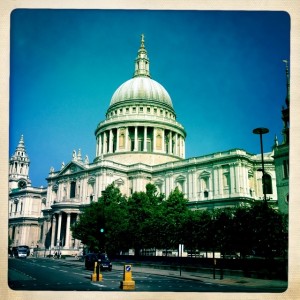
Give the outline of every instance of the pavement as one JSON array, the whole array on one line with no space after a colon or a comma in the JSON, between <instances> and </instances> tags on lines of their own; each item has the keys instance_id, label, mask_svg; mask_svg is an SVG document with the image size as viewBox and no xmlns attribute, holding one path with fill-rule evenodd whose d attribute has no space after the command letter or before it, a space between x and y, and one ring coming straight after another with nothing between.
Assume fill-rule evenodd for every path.
<instances>
[{"instance_id":1,"label":"pavement","mask_svg":"<svg viewBox=\"0 0 300 300\"><path fill-rule=\"evenodd\" d=\"M204 269L197 269L197 271L188 271L183 268L181 270L173 270L165 266L163 267L155 265L145 265L138 263L116 262L112 261L113 269L118 270L123 270L126 263L132 266L132 273L134 278L134 272L141 272L149 274L154 274L164 276L187 279L191 280L195 280L217 284L237 286L243 286L261 288L277 288L283 291L288 288L288 282L283 280L275 280L263 279L248 277L243 276L242 273L233 275L230 270L224 270L223 275L223 279L220 278L220 274L219 270L216 270L215 280L213 276L212 270ZM69 258L65 260L69 260L76 261L79 263L84 264L84 262L79 260L75 258Z\"/></svg>"}]
</instances>

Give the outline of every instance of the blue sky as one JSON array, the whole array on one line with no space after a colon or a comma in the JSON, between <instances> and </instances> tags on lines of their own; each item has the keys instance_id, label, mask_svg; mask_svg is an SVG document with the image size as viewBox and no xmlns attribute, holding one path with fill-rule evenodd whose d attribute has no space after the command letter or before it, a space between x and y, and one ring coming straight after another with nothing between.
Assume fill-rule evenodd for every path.
<instances>
[{"instance_id":1,"label":"blue sky","mask_svg":"<svg viewBox=\"0 0 300 300\"><path fill-rule=\"evenodd\" d=\"M164 86L171 96L178 120L184 126L187 133L186 146L186 158L194 157L235 148L240 148L252 153L260 153L259 137L251 133L255 127L268 127L271 133L264 135L264 151L271 151L275 135L282 141L281 108L285 101L286 91L285 64L281 61L290 57L290 18L286 12L250 11L184 11L118 10L46 10L21 9L11 12L10 120L10 143L9 156L13 154L23 133L27 152L31 160L30 176L33 186L44 186L51 166L59 170L62 162L68 163L72 157L72 151L80 148L83 156L88 155L91 162L95 157L96 146L94 131L100 121L104 120L113 93L121 84L132 77L141 34L145 34L145 44L150 61L150 70L152 78Z\"/></svg>"}]
</instances>

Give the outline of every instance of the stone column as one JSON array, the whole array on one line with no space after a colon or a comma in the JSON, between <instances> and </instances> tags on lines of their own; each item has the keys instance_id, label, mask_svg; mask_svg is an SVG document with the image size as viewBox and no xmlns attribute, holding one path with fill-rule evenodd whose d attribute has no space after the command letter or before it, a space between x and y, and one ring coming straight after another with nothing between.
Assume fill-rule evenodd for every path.
<instances>
[{"instance_id":1,"label":"stone column","mask_svg":"<svg viewBox=\"0 0 300 300\"><path fill-rule=\"evenodd\" d=\"M224 192L223 181L223 171L222 167L219 167L218 170L218 186L219 194L223 196Z\"/></svg>"},{"instance_id":2,"label":"stone column","mask_svg":"<svg viewBox=\"0 0 300 300\"><path fill-rule=\"evenodd\" d=\"M57 237L57 241L60 242L61 234L61 227L62 217L62 213L60 212L58 216L58 222Z\"/></svg>"},{"instance_id":3,"label":"stone column","mask_svg":"<svg viewBox=\"0 0 300 300\"><path fill-rule=\"evenodd\" d=\"M153 152L156 152L156 135L157 133L156 128L153 128Z\"/></svg>"},{"instance_id":4,"label":"stone column","mask_svg":"<svg viewBox=\"0 0 300 300\"><path fill-rule=\"evenodd\" d=\"M120 134L120 130L121 129L117 128L117 132L116 143L116 152L120 151L119 150L119 144Z\"/></svg>"},{"instance_id":5,"label":"stone column","mask_svg":"<svg viewBox=\"0 0 300 300\"><path fill-rule=\"evenodd\" d=\"M67 218L66 229L66 233L65 248L69 249L68 248L70 247L69 241L70 243L70 220L71 214L69 213L67 213Z\"/></svg>"},{"instance_id":6,"label":"stone column","mask_svg":"<svg viewBox=\"0 0 300 300\"><path fill-rule=\"evenodd\" d=\"M162 132L162 152L165 153L166 153L165 144L165 129L163 129Z\"/></svg>"},{"instance_id":7,"label":"stone column","mask_svg":"<svg viewBox=\"0 0 300 300\"><path fill-rule=\"evenodd\" d=\"M96 157L99 156L99 137L97 137L96 142Z\"/></svg>"},{"instance_id":8,"label":"stone column","mask_svg":"<svg viewBox=\"0 0 300 300\"><path fill-rule=\"evenodd\" d=\"M219 187L219 167L215 166L217 167L214 167L213 172L214 173L213 178L213 196L218 196L220 194Z\"/></svg>"},{"instance_id":9,"label":"stone column","mask_svg":"<svg viewBox=\"0 0 300 300\"><path fill-rule=\"evenodd\" d=\"M194 200L197 200L198 196L197 198L197 181L196 174L196 170L195 168L192 175L193 181L193 188Z\"/></svg>"},{"instance_id":10,"label":"stone column","mask_svg":"<svg viewBox=\"0 0 300 300\"><path fill-rule=\"evenodd\" d=\"M144 149L142 150L146 152L147 150L147 126L145 126L144 129L144 148L143 146Z\"/></svg>"},{"instance_id":11,"label":"stone column","mask_svg":"<svg viewBox=\"0 0 300 300\"><path fill-rule=\"evenodd\" d=\"M134 143L134 151L138 151L138 128L139 127L135 126L135 130Z\"/></svg>"},{"instance_id":12,"label":"stone column","mask_svg":"<svg viewBox=\"0 0 300 300\"><path fill-rule=\"evenodd\" d=\"M109 132L109 153L113 153L113 137L112 128Z\"/></svg>"},{"instance_id":13,"label":"stone column","mask_svg":"<svg viewBox=\"0 0 300 300\"><path fill-rule=\"evenodd\" d=\"M126 127L125 132L125 151L129 151L128 146L129 133L129 129L130 128Z\"/></svg>"},{"instance_id":14,"label":"stone column","mask_svg":"<svg viewBox=\"0 0 300 300\"><path fill-rule=\"evenodd\" d=\"M178 156L178 135L176 132L175 137L175 151L174 155Z\"/></svg>"},{"instance_id":15,"label":"stone column","mask_svg":"<svg viewBox=\"0 0 300 300\"><path fill-rule=\"evenodd\" d=\"M52 219L51 235L51 248L55 247L54 246L55 240L56 224L56 216L57 215L53 214Z\"/></svg>"},{"instance_id":16,"label":"stone column","mask_svg":"<svg viewBox=\"0 0 300 300\"><path fill-rule=\"evenodd\" d=\"M98 156L102 154L102 136L103 135L99 134L99 143L98 152Z\"/></svg>"},{"instance_id":17,"label":"stone column","mask_svg":"<svg viewBox=\"0 0 300 300\"><path fill-rule=\"evenodd\" d=\"M170 130L169 137L169 154L173 154L173 150L172 152L173 148L172 150L173 142L172 137L172 133Z\"/></svg>"},{"instance_id":18,"label":"stone column","mask_svg":"<svg viewBox=\"0 0 300 300\"><path fill-rule=\"evenodd\" d=\"M183 157L183 138L180 134L179 139L179 156L182 157Z\"/></svg>"},{"instance_id":19,"label":"stone column","mask_svg":"<svg viewBox=\"0 0 300 300\"><path fill-rule=\"evenodd\" d=\"M106 154L107 152L107 133L105 132L103 132L103 154Z\"/></svg>"}]
</instances>

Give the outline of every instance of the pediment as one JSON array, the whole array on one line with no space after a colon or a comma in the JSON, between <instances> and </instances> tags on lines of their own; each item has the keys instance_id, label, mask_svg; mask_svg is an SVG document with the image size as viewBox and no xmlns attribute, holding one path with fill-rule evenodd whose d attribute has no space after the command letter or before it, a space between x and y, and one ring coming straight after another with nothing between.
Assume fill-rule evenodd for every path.
<instances>
[{"instance_id":1,"label":"pediment","mask_svg":"<svg viewBox=\"0 0 300 300\"><path fill-rule=\"evenodd\" d=\"M58 175L67 175L72 174L85 170L86 168L82 165L76 162L72 161L65 166L63 168L59 173Z\"/></svg>"},{"instance_id":2,"label":"pediment","mask_svg":"<svg viewBox=\"0 0 300 300\"><path fill-rule=\"evenodd\" d=\"M209 177L211 175L210 172L206 171L204 171L200 173L199 176L200 177Z\"/></svg>"},{"instance_id":3,"label":"pediment","mask_svg":"<svg viewBox=\"0 0 300 300\"><path fill-rule=\"evenodd\" d=\"M124 180L120 178L119 178L114 181L114 182L117 186L124 185Z\"/></svg>"},{"instance_id":4,"label":"pediment","mask_svg":"<svg viewBox=\"0 0 300 300\"><path fill-rule=\"evenodd\" d=\"M176 182L179 182L187 180L186 179L186 177L182 175L180 175L176 178Z\"/></svg>"}]
</instances>

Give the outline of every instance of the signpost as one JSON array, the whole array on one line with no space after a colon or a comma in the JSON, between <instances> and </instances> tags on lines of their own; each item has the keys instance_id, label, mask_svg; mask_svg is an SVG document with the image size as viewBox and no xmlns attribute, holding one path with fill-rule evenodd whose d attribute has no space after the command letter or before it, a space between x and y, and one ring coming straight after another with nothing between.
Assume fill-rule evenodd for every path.
<instances>
[{"instance_id":1,"label":"signpost","mask_svg":"<svg viewBox=\"0 0 300 300\"><path fill-rule=\"evenodd\" d=\"M123 290L134 290L135 288L135 281L132 280L132 273L131 269L132 269L131 265L125 265L124 268L123 281L120 282L120 288Z\"/></svg>"}]
</instances>

